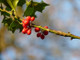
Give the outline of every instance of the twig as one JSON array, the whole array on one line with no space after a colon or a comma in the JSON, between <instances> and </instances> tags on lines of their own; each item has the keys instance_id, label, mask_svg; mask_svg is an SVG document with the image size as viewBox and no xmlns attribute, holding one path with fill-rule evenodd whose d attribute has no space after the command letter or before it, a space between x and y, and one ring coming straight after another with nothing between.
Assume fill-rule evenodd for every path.
<instances>
[{"instance_id":1,"label":"twig","mask_svg":"<svg viewBox=\"0 0 80 60\"><path fill-rule=\"evenodd\" d=\"M51 30L53 29L47 29L41 26L36 26L38 25L33 24L33 27L37 27L43 30L45 30L55 34L58 35L66 37L71 37L71 41L73 39L80 39L80 37L72 34L70 32L66 33L61 31Z\"/></svg>"}]
</instances>

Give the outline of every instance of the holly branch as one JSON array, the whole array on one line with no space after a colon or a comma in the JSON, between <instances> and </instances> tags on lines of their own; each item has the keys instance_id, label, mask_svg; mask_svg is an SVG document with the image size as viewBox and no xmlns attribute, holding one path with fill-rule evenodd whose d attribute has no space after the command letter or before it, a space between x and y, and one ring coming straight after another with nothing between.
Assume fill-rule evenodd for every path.
<instances>
[{"instance_id":1,"label":"holly branch","mask_svg":"<svg viewBox=\"0 0 80 60\"><path fill-rule=\"evenodd\" d=\"M80 39L80 37L72 34L70 32L66 33L61 31L51 30L53 29L47 29L41 26L38 26L34 24L32 24L33 27L37 27L43 30L45 30L49 32L54 33L54 34L66 37L71 37L71 39ZM3 10L0 8L1 11L8 13L11 15L11 12L9 12L5 10ZM21 25L23 24L21 23L20 23Z\"/></svg>"},{"instance_id":2,"label":"holly branch","mask_svg":"<svg viewBox=\"0 0 80 60\"><path fill-rule=\"evenodd\" d=\"M71 37L71 41L73 39L80 39L80 37L70 33L70 32L67 33L60 31L49 29L47 29L41 26L36 26L38 25L33 24L34 27L37 27L44 30L48 31L57 35L63 36L66 37Z\"/></svg>"},{"instance_id":3,"label":"holly branch","mask_svg":"<svg viewBox=\"0 0 80 60\"><path fill-rule=\"evenodd\" d=\"M8 26L8 30L12 31L14 33L16 29L20 29L20 33L23 30L23 24L22 21L24 20L17 16L16 16L16 14L15 14L15 9L14 6L16 7L18 5L18 6L22 6L24 3L23 4L19 4L21 2L21 0L20 1L18 0L17 1L13 1L13 2L11 1L8 3L9 4L9 7L6 7L9 8L10 6L11 5L10 11L7 10L7 9L2 9L2 8L0 8L0 12L1 12L1 14L4 16L2 23L4 23L4 25L7 25ZM26 1L26 5L27 5L26 10L25 9L24 16L23 17L25 16L31 16L31 17L33 16L36 17L35 13L36 11L42 12L46 6L48 6L49 5L42 1L41 3L38 3L38 2L33 2L32 0L31 1ZM39 26L35 24L33 22L29 23L29 26L32 27L36 28L36 27L42 30L42 33L43 31L47 31L55 34L60 36L64 36L64 37L70 37L72 41L72 39L80 39L80 37L70 33L69 31L68 33L62 32L62 31L56 31L56 30L53 30L48 28L45 28L46 27ZM12 5L14 2L16 3L16 5ZM6 6L8 6L7 4ZM11 3L13 3L11 4ZM24 0L25 1L25 0ZM17 2L17 3L16 2ZM19 2L19 3L18 2ZM41 8L41 9L40 9ZM14 12L13 11L14 11Z\"/></svg>"}]
</instances>

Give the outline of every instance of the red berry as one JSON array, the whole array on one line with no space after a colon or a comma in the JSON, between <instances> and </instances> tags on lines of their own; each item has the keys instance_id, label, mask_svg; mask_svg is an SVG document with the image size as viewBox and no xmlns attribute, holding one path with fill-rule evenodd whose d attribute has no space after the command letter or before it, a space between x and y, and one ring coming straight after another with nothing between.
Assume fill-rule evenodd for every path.
<instances>
[{"instance_id":1,"label":"red berry","mask_svg":"<svg viewBox=\"0 0 80 60\"><path fill-rule=\"evenodd\" d=\"M27 28L28 25L23 24L21 25L25 28Z\"/></svg>"},{"instance_id":2,"label":"red berry","mask_svg":"<svg viewBox=\"0 0 80 60\"><path fill-rule=\"evenodd\" d=\"M43 34L40 36L42 40L43 38L44 40L45 36Z\"/></svg>"},{"instance_id":3,"label":"red berry","mask_svg":"<svg viewBox=\"0 0 80 60\"><path fill-rule=\"evenodd\" d=\"M26 20L30 21L32 19L30 18L32 17L28 16L27 15Z\"/></svg>"},{"instance_id":4,"label":"red berry","mask_svg":"<svg viewBox=\"0 0 80 60\"><path fill-rule=\"evenodd\" d=\"M31 21L34 21L35 19L35 17L31 17Z\"/></svg>"},{"instance_id":5,"label":"red berry","mask_svg":"<svg viewBox=\"0 0 80 60\"><path fill-rule=\"evenodd\" d=\"M23 24L28 25L29 25L29 21L27 20L25 20Z\"/></svg>"},{"instance_id":6,"label":"red berry","mask_svg":"<svg viewBox=\"0 0 80 60\"><path fill-rule=\"evenodd\" d=\"M48 26L45 26L43 27L48 29Z\"/></svg>"},{"instance_id":7,"label":"red berry","mask_svg":"<svg viewBox=\"0 0 80 60\"><path fill-rule=\"evenodd\" d=\"M31 29L28 29L27 31L27 35L30 35L31 33Z\"/></svg>"},{"instance_id":8,"label":"red berry","mask_svg":"<svg viewBox=\"0 0 80 60\"><path fill-rule=\"evenodd\" d=\"M22 33L25 34L27 30L27 28L23 28Z\"/></svg>"},{"instance_id":9,"label":"red berry","mask_svg":"<svg viewBox=\"0 0 80 60\"><path fill-rule=\"evenodd\" d=\"M37 37L40 37L41 35L41 33L37 33Z\"/></svg>"},{"instance_id":10,"label":"red berry","mask_svg":"<svg viewBox=\"0 0 80 60\"><path fill-rule=\"evenodd\" d=\"M22 22L23 24L26 19L23 19Z\"/></svg>"},{"instance_id":11,"label":"red berry","mask_svg":"<svg viewBox=\"0 0 80 60\"><path fill-rule=\"evenodd\" d=\"M40 28L36 27L35 30L35 32L39 32L40 30Z\"/></svg>"},{"instance_id":12,"label":"red berry","mask_svg":"<svg viewBox=\"0 0 80 60\"><path fill-rule=\"evenodd\" d=\"M44 35L48 35L48 31L44 31L43 33Z\"/></svg>"}]
</instances>

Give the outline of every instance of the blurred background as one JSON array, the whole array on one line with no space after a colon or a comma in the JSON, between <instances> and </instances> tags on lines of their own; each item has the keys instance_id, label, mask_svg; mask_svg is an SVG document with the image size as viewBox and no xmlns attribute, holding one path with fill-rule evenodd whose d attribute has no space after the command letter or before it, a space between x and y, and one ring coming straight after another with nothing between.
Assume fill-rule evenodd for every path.
<instances>
[{"instance_id":1,"label":"blurred background","mask_svg":"<svg viewBox=\"0 0 80 60\"><path fill-rule=\"evenodd\" d=\"M46 37L44 40L40 40L42 39L36 37L37 32L36 34L34 31L34 28L31 35L30 36L22 34L23 33L19 33L19 30L15 30L17 31L13 34L12 32L8 31L9 30L5 27L4 26L1 22L2 22L3 16L2 17L0 13L0 59L3 60L80 60L80 40L76 39L72 40L71 41L69 37L64 37L60 36L50 33ZM53 29L62 31L68 33L66 32L70 32L75 35L80 36L80 0L43 0L47 3L51 5L47 7L46 7L44 11L42 12L44 13L36 12L37 17L35 21L34 22L35 24L45 26L45 25L49 26L50 29ZM39 2L42 0L33 0ZM24 10L24 5L23 8ZM20 11L22 11L21 9Z\"/></svg>"}]
</instances>

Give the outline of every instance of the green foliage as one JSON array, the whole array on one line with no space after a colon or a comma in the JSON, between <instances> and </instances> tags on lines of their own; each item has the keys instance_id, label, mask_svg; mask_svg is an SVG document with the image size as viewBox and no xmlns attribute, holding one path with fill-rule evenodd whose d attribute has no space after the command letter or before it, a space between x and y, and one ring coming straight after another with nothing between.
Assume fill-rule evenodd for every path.
<instances>
[{"instance_id":1,"label":"green foliage","mask_svg":"<svg viewBox=\"0 0 80 60\"><path fill-rule=\"evenodd\" d=\"M42 1L41 3L35 2L33 2L33 4L35 11L37 11L42 12L46 6L50 5L48 4L46 4L46 3Z\"/></svg>"},{"instance_id":2,"label":"green foliage","mask_svg":"<svg viewBox=\"0 0 80 60\"><path fill-rule=\"evenodd\" d=\"M34 7L32 7L28 6L25 11L24 16L35 16L35 11Z\"/></svg>"},{"instance_id":3,"label":"green foliage","mask_svg":"<svg viewBox=\"0 0 80 60\"><path fill-rule=\"evenodd\" d=\"M27 2L25 0L19 0L18 6L22 6Z\"/></svg>"},{"instance_id":4,"label":"green foliage","mask_svg":"<svg viewBox=\"0 0 80 60\"><path fill-rule=\"evenodd\" d=\"M9 30L13 32L14 33L16 29L20 29L20 33L21 32L23 27L21 27L23 26L19 24L19 22L14 20L10 25L9 28Z\"/></svg>"},{"instance_id":5,"label":"green foliage","mask_svg":"<svg viewBox=\"0 0 80 60\"><path fill-rule=\"evenodd\" d=\"M14 20L11 18L4 17L3 21L1 22L5 24L3 25L7 25L9 30L13 32L14 33L16 29L20 29L20 33L21 32L23 27L21 26L23 25L19 24L20 20L16 18ZM19 22L18 23L18 21L19 21Z\"/></svg>"},{"instance_id":6,"label":"green foliage","mask_svg":"<svg viewBox=\"0 0 80 60\"><path fill-rule=\"evenodd\" d=\"M5 24L4 25L10 26L10 25L12 22L12 18L10 18L4 17L3 21L1 22Z\"/></svg>"},{"instance_id":7,"label":"green foliage","mask_svg":"<svg viewBox=\"0 0 80 60\"><path fill-rule=\"evenodd\" d=\"M10 11L12 10L8 7L6 7L7 12L8 11Z\"/></svg>"},{"instance_id":8,"label":"green foliage","mask_svg":"<svg viewBox=\"0 0 80 60\"><path fill-rule=\"evenodd\" d=\"M15 10L16 7L19 1L20 0L7 0L7 2L12 9Z\"/></svg>"},{"instance_id":9,"label":"green foliage","mask_svg":"<svg viewBox=\"0 0 80 60\"><path fill-rule=\"evenodd\" d=\"M10 16L10 14L4 11L1 11L0 9L1 15L8 16Z\"/></svg>"},{"instance_id":10,"label":"green foliage","mask_svg":"<svg viewBox=\"0 0 80 60\"><path fill-rule=\"evenodd\" d=\"M6 7L10 8L14 10L15 10L16 7L19 1L20 0L0 0L0 3L4 3L2 4L6 5Z\"/></svg>"},{"instance_id":11,"label":"green foliage","mask_svg":"<svg viewBox=\"0 0 80 60\"><path fill-rule=\"evenodd\" d=\"M26 3L27 7L24 13L24 16L37 16L35 15L36 11L42 12L46 6L50 5L48 4L47 4L44 2L43 1L39 3L40 2L36 2L30 1L29 2L27 1Z\"/></svg>"},{"instance_id":12,"label":"green foliage","mask_svg":"<svg viewBox=\"0 0 80 60\"><path fill-rule=\"evenodd\" d=\"M0 3L2 3L7 7L11 8L9 4L8 4L6 0L0 0Z\"/></svg>"},{"instance_id":13,"label":"green foliage","mask_svg":"<svg viewBox=\"0 0 80 60\"><path fill-rule=\"evenodd\" d=\"M1 5L0 9L1 15L5 16L4 17L3 21L1 22L5 24L3 25L7 25L9 30L13 32L14 33L16 29L19 29L21 33L23 26L22 28L21 22L22 22L19 16L16 16L16 11L15 10L17 6L21 6L22 8L23 4L27 3L26 4L26 9L23 15L24 16L35 16L36 17L35 13L37 12L35 11L42 12L46 6L47 6L49 5L44 2L43 1L39 3L40 2L34 2L31 0L32 1L22 0L0 0L0 3L2 3L7 7L5 8L7 9L3 10ZM10 11L12 12L7 12ZM13 10L14 10L14 11L13 12ZM14 15L13 16L13 14L14 14Z\"/></svg>"}]
</instances>

